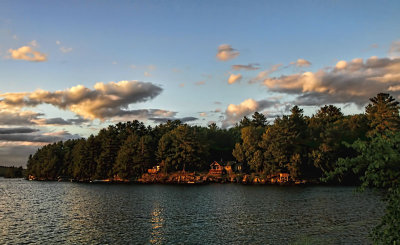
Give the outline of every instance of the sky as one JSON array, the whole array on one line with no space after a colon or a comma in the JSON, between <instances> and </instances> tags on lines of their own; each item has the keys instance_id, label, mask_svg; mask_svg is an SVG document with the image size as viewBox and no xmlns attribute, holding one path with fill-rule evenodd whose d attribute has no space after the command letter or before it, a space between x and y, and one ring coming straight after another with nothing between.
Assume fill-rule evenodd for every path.
<instances>
[{"instance_id":1,"label":"sky","mask_svg":"<svg viewBox=\"0 0 400 245\"><path fill-rule=\"evenodd\" d=\"M341 108L345 114L363 113L369 98L385 91L400 100L400 1L182 1L54 1L2 0L0 4L0 165L26 166L28 156L44 145L55 141L86 137L111 124L138 119L151 126L170 120L178 119L188 124L206 126L214 121L219 127L230 128L242 118L259 111L271 119L287 113L293 105L299 105L307 115L312 115L322 105L333 104Z\"/></svg>"}]
</instances>

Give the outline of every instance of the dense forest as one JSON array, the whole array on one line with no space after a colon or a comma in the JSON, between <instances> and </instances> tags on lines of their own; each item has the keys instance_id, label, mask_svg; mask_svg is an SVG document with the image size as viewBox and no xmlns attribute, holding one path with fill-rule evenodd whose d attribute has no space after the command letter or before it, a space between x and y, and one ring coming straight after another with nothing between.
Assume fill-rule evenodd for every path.
<instances>
[{"instance_id":1,"label":"dense forest","mask_svg":"<svg viewBox=\"0 0 400 245\"><path fill-rule=\"evenodd\" d=\"M303 110L296 106L292 107L289 115L284 115L269 123L263 114L256 112L250 118L244 117L235 127L223 129L214 124L204 127L183 124L179 121L169 121L154 127L146 126L141 122L135 121L111 125L86 139L85 138L50 144L41 148L33 155L29 156L28 165L28 174L44 179L55 179L59 176L65 176L84 181L110 178L117 175L121 178L135 180L149 168L159 164L162 172L167 173L181 170L192 171L207 171L211 162L215 160L224 162L235 161L242 163L245 172L264 176L278 172L288 172L292 178L305 179L317 179L322 177L330 181L339 181L351 184L359 181L359 173L350 171L337 173L342 167L343 162L337 160L357 156L360 150L351 145L371 139L376 135L382 135L387 131L396 132L400 124L398 103L389 94L378 94L366 108L365 114L361 114L345 116L338 107L331 105L322 106L312 117L303 116Z\"/></svg>"},{"instance_id":2,"label":"dense forest","mask_svg":"<svg viewBox=\"0 0 400 245\"><path fill-rule=\"evenodd\" d=\"M146 126L138 121L120 123L101 130L96 136L92 135L86 139L70 140L47 145L39 149L28 161L28 174L44 179L54 179L58 176L67 176L84 181L109 178L117 175L122 178L134 180L141 176L148 168L159 165L164 173L171 173L179 170L196 171L207 171L211 162L215 160L227 162L236 161L242 163L244 172L264 176L278 172L287 172L294 179L318 179L332 183L360 184L362 188L368 187L377 188L384 191L387 204L384 217L373 233L374 241L379 244L398 244L400 240L400 129L399 103L389 94L381 93L371 99L365 109L365 113L345 116L337 106L325 105L310 117L303 115L303 110L296 106L291 109L290 114L278 117L270 124L262 113L255 112L250 118L244 117L235 127L223 129L214 124L205 127L184 125L179 121L169 121L154 127Z\"/></svg>"}]
</instances>

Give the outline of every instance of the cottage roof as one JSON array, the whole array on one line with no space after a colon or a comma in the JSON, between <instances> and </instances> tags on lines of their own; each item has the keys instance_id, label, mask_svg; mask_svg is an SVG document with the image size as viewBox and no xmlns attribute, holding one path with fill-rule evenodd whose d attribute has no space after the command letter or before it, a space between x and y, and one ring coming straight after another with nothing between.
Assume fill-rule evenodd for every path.
<instances>
[{"instance_id":1,"label":"cottage roof","mask_svg":"<svg viewBox=\"0 0 400 245\"><path fill-rule=\"evenodd\" d=\"M223 166L223 165L219 163L216 161L215 161L209 166Z\"/></svg>"}]
</instances>

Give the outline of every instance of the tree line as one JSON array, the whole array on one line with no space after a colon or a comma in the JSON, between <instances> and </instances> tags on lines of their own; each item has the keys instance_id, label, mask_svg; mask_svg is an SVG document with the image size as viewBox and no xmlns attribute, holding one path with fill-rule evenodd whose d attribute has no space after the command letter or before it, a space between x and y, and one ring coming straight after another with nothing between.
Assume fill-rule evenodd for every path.
<instances>
[{"instance_id":1,"label":"tree line","mask_svg":"<svg viewBox=\"0 0 400 245\"><path fill-rule=\"evenodd\" d=\"M181 170L192 171L207 171L211 162L215 160L224 162L235 161L242 163L244 172L265 176L280 172L288 172L293 179L317 179L331 175L341 164L337 159L357 156L358 150L348 146L388 130L395 131L399 128L400 122L397 103L389 94L378 94L366 108L366 113L345 116L337 106L325 105L310 117L303 115L303 110L297 106L291 107L290 114L278 117L270 124L264 114L256 112L250 117L245 117L233 127L228 129L219 128L215 123L205 127L182 124L179 120L171 121L152 127L137 121L116 124L100 130L98 134L85 138L57 142L38 149L36 153L30 156L28 162L28 174L45 179L55 179L59 176L66 176L84 181L110 178L117 175L121 178L135 180L154 165L160 165L163 172L167 173ZM350 172L328 180L350 183L360 182L357 173Z\"/></svg>"}]
</instances>

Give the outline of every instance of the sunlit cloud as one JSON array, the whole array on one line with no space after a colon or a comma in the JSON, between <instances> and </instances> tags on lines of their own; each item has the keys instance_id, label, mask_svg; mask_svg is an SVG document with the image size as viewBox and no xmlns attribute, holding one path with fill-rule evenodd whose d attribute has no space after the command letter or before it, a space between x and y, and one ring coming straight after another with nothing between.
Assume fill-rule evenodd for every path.
<instances>
[{"instance_id":1,"label":"sunlit cloud","mask_svg":"<svg viewBox=\"0 0 400 245\"><path fill-rule=\"evenodd\" d=\"M299 59L295 62L292 62L290 63L298 67L307 67L311 65L311 62L308 61L304 59Z\"/></svg>"},{"instance_id":2,"label":"sunlit cloud","mask_svg":"<svg viewBox=\"0 0 400 245\"><path fill-rule=\"evenodd\" d=\"M144 102L154 98L162 92L162 88L153 84L148 82L132 81L119 81L121 82L99 83L95 84L94 89L90 89L80 85L65 90L52 92L43 90L37 90L33 92L17 93L8 93L0 94L0 108L11 108L34 107L43 104L49 104L64 110L69 110L75 113L79 116L86 119L104 119L118 116L137 115L137 110L128 110L128 106L135 103Z\"/></svg>"},{"instance_id":3,"label":"sunlit cloud","mask_svg":"<svg viewBox=\"0 0 400 245\"><path fill-rule=\"evenodd\" d=\"M222 60L220 61L225 61L233 59L237 57L240 53L231 47L231 45L227 44L223 44L218 47L217 56L216 54L217 59Z\"/></svg>"},{"instance_id":4,"label":"sunlit cloud","mask_svg":"<svg viewBox=\"0 0 400 245\"><path fill-rule=\"evenodd\" d=\"M200 86L205 84L205 81L199 81L194 83L196 84L194 85Z\"/></svg>"},{"instance_id":5,"label":"sunlit cloud","mask_svg":"<svg viewBox=\"0 0 400 245\"><path fill-rule=\"evenodd\" d=\"M372 57L364 61L361 57L348 61L340 60L333 68L327 69L322 69L315 72L310 72L298 73L290 75L283 75L279 77L266 78L263 83L270 91L298 95L296 103L302 105L316 105L336 103L354 103L361 106L368 102L368 98L373 96L380 92L394 91L397 96L397 89L400 84L400 58L395 59Z\"/></svg>"},{"instance_id":6,"label":"sunlit cloud","mask_svg":"<svg viewBox=\"0 0 400 245\"><path fill-rule=\"evenodd\" d=\"M237 105L233 104L229 104L225 112L225 117L223 121L222 122L222 126L225 128L233 125L239 121L245 116L252 114L257 111L260 111L266 108L271 107L277 104L279 102L275 101L261 100L257 101L251 98L244 101Z\"/></svg>"},{"instance_id":7,"label":"sunlit cloud","mask_svg":"<svg viewBox=\"0 0 400 245\"><path fill-rule=\"evenodd\" d=\"M232 84L238 82L242 79L242 75L240 74L238 74L234 75L236 74L231 74L228 79L228 84Z\"/></svg>"},{"instance_id":8,"label":"sunlit cloud","mask_svg":"<svg viewBox=\"0 0 400 245\"><path fill-rule=\"evenodd\" d=\"M17 49L9 49L8 51L10 54L12 59L17 60L23 60L35 62L42 62L47 60L47 55L34 50L32 47L28 46L23 46Z\"/></svg>"}]
</instances>

